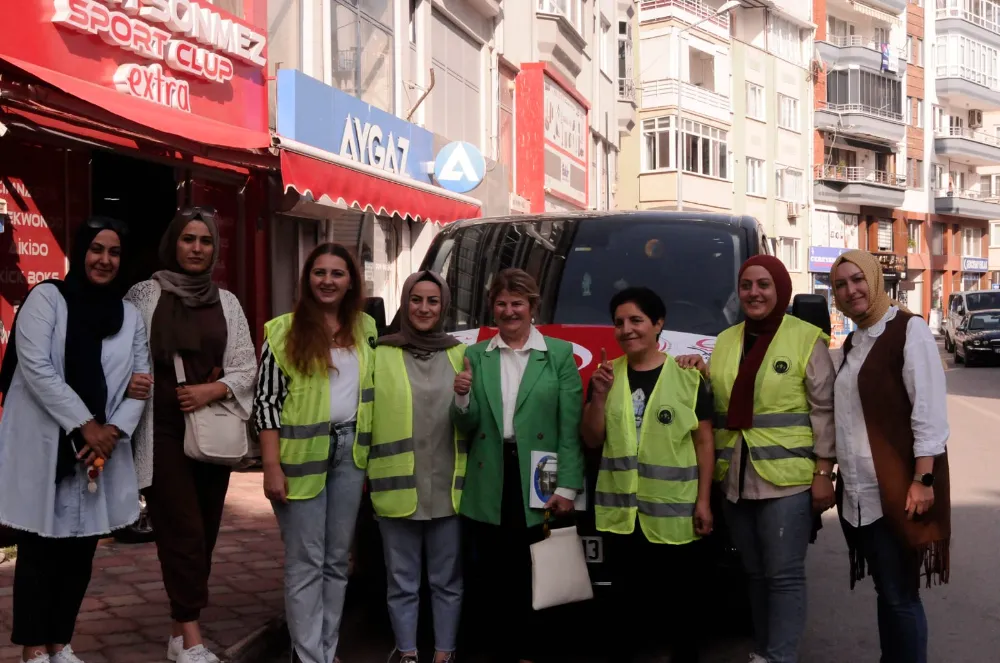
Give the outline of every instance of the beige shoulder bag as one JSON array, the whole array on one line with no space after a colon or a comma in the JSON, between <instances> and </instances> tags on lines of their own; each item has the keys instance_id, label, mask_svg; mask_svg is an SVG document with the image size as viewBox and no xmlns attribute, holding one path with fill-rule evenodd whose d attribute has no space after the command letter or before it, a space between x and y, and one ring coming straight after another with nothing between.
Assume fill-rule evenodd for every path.
<instances>
[{"instance_id":1,"label":"beige shoulder bag","mask_svg":"<svg viewBox=\"0 0 1000 663\"><path fill-rule=\"evenodd\" d=\"M184 452L188 457L201 462L229 466L237 466L247 453L248 445L246 421L228 409L220 402L214 402L194 412L184 413L185 421ZM186 374L182 359L179 354L174 354L174 361L177 385L184 386L186 382Z\"/></svg>"}]
</instances>

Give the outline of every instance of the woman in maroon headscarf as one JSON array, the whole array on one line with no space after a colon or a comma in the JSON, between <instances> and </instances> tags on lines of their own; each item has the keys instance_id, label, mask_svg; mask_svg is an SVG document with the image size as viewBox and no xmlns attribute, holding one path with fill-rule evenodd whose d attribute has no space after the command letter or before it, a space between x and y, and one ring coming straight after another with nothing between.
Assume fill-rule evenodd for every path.
<instances>
[{"instance_id":1,"label":"woman in maroon headscarf","mask_svg":"<svg viewBox=\"0 0 1000 663\"><path fill-rule=\"evenodd\" d=\"M828 338L820 329L785 313L793 292L788 272L777 258L762 255L751 258L742 266L738 279L739 298L746 320L719 334L710 362L715 405L716 478L724 492L723 514L748 576L756 645L750 663L794 663L805 622L806 599L805 558L815 514L834 506L832 475L835 453L833 406L834 369L828 351ZM705 367L687 357L681 364Z\"/></svg>"}]
</instances>

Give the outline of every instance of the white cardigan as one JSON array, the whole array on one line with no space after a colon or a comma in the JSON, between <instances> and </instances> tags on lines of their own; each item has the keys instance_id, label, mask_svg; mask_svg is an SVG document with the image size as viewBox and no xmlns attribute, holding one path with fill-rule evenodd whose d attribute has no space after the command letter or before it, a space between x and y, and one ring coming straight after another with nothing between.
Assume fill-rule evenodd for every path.
<instances>
[{"instance_id":1,"label":"white cardigan","mask_svg":"<svg viewBox=\"0 0 1000 663\"><path fill-rule=\"evenodd\" d=\"M245 420L250 417L257 368L255 348L244 312L238 298L228 290L220 289L220 297L227 328L227 340L223 358L223 367L224 376L220 381L226 384L233 393L234 399L223 401L223 405ZM143 489L151 485L153 480L153 399L152 392L133 438L136 470L139 488ZM146 326L147 336L151 336L150 332L153 316L158 304L161 292L161 285L153 279L135 284L124 298L137 308Z\"/></svg>"}]
</instances>

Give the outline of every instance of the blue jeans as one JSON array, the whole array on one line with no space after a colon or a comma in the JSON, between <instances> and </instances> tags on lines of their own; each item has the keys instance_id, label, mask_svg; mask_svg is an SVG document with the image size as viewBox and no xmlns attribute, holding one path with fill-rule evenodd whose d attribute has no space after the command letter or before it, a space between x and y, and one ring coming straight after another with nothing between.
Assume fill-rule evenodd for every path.
<instances>
[{"instance_id":1,"label":"blue jeans","mask_svg":"<svg viewBox=\"0 0 1000 663\"><path fill-rule=\"evenodd\" d=\"M355 466L352 455L354 426L340 426L331 438L330 459L325 487L317 497L304 500L290 500L287 504L273 503L285 549L285 598L287 623L294 651L301 663L332 663L337 650L340 626L348 578L348 562L364 485L365 472Z\"/></svg>"},{"instance_id":2,"label":"blue jeans","mask_svg":"<svg viewBox=\"0 0 1000 663\"><path fill-rule=\"evenodd\" d=\"M925 613L919 594L919 570L908 557L905 549L889 528L884 517L870 524L856 529L859 545L868 565L878 595L877 606L878 624L881 648L881 663L927 663L928 626Z\"/></svg>"},{"instance_id":3,"label":"blue jeans","mask_svg":"<svg viewBox=\"0 0 1000 663\"><path fill-rule=\"evenodd\" d=\"M759 500L741 500L736 504L723 499L725 519L749 580L750 602L755 633L756 653L771 663L797 663L799 645L805 626L806 598L805 557L813 522L811 492L807 490L798 494L782 498Z\"/></svg>"},{"instance_id":4,"label":"blue jeans","mask_svg":"<svg viewBox=\"0 0 1000 663\"><path fill-rule=\"evenodd\" d=\"M419 609L419 594L424 556L426 556L428 579L431 592L435 646L437 652L455 652L463 594L463 580L461 566L461 528L458 516L428 520L415 520L392 518L380 518L379 522L387 571L389 612L398 650L403 653L417 651L417 632Z\"/></svg>"}]
</instances>

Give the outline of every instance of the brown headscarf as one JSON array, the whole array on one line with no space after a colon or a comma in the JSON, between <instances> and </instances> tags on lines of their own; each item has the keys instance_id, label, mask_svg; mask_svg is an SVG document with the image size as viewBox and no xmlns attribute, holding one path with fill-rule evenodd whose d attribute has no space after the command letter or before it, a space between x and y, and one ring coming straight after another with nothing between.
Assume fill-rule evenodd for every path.
<instances>
[{"instance_id":1,"label":"brown headscarf","mask_svg":"<svg viewBox=\"0 0 1000 663\"><path fill-rule=\"evenodd\" d=\"M189 208L179 212L171 222L161 240L159 251L159 257L164 269L153 274L153 278L161 287L161 299L154 314L150 332L150 343L153 354L165 361L170 361L177 352L197 352L202 348L200 326L193 322L190 309L213 306L220 302L219 289L212 279L213 270L218 261L221 248L218 228L213 210L198 208ZM177 243L184 229L192 221L200 221L206 225L212 236L214 249L208 268L200 273L193 273L183 270L177 260Z\"/></svg>"},{"instance_id":2,"label":"brown headscarf","mask_svg":"<svg viewBox=\"0 0 1000 663\"><path fill-rule=\"evenodd\" d=\"M403 284L400 306L400 332L379 339L379 345L404 348L427 354L445 350L460 344L459 340L443 331L444 315L450 305L450 289L441 277L427 269L410 275ZM414 327L409 315L409 301L412 291L416 284L424 281L435 283L441 290L441 317L433 329L422 333Z\"/></svg>"},{"instance_id":3,"label":"brown headscarf","mask_svg":"<svg viewBox=\"0 0 1000 663\"><path fill-rule=\"evenodd\" d=\"M890 298L885 290L884 279L881 266L877 259L871 253L856 249L845 252L834 261L830 273L831 283L834 287L835 301L837 308L854 321L862 329L868 328L880 321L892 306L896 306L904 312L908 312L902 304ZM836 279L836 270L844 262L849 262L857 266L863 273L869 289L869 305L867 310L859 315L852 315L841 305L840 301L836 296L836 288L834 284Z\"/></svg>"}]
</instances>

